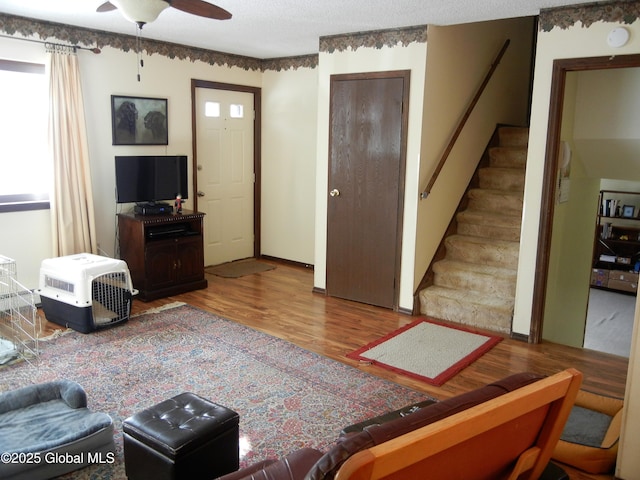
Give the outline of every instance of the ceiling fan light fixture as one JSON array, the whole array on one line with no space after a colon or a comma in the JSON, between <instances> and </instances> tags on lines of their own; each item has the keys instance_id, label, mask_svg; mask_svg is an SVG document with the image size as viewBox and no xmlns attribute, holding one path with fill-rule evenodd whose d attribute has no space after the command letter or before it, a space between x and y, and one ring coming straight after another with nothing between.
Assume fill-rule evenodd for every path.
<instances>
[{"instance_id":1,"label":"ceiling fan light fixture","mask_svg":"<svg viewBox=\"0 0 640 480\"><path fill-rule=\"evenodd\" d=\"M169 3L164 0L111 0L111 3L116 6L125 18L141 26L147 23L153 22L163 10L169 7Z\"/></svg>"}]
</instances>

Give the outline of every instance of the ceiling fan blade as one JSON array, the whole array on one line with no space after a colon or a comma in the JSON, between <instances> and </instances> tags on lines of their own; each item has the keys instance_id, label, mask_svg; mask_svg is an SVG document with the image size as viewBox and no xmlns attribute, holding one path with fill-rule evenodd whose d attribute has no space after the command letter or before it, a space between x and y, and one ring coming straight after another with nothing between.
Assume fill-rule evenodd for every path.
<instances>
[{"instance_id":1,"label":"ceiling fan blade","mask_svg":"<svg viewBox=\"0 0 640 480\"><path fill-rule=\"evenodd\" d=\"M198 16L220 20L231 19L232 14L218 6L206 2L202 0L170 0L169 2L171 6L179 10Z\"/></svg>"},{"instance_id":2,"label":"ceiling fan blade","mask_svg":"<svg viewBox=\"0 0 640 480\"><path fill-rule=\"evenodd\" d=\"M98 7L96 11L99 12L108 12L117 9L117 7L109 2L109 0Z\"/></svg>"}]
</instances>

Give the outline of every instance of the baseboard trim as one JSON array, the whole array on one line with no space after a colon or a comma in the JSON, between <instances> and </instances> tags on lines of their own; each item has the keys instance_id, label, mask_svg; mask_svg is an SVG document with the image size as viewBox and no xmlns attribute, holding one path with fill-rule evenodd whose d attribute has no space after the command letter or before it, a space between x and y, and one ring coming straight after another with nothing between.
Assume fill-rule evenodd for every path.
<instances>
[{"instance_id":1,"label":"baseboard trim","mask_svg":"<svg viewBox=\"0 0 640 480\"><path fill-rule=\"evenodd\" d=\"M266 255L262 255L258 258L266 260L280 263L285 264L296 267L314 270L314 265L281 258Z\"/></svg>"},{"instance_id":2,"label":"baseboard trim","mask_svg":"<svg viewBox=\"0 0 640 480\"><path fill-rule=\"evenodd\" d=\"M510 334L510 338L515 340L522 341L528 343L529 343L529 336L527 335L513 332Z\"/></svg>"},{"instance_id":3,"label":"baseboard trim","mask_svg":"<svg viewBox=\"0 0 640 480\"><path fill-rule=\"evenodd\" d=\"M398 313L399 313L412 316L418 316L419 314L420 313L415 314L413 309L403 308L404 307L400 307L397 309Z\"/></svg>"}]
</instances>

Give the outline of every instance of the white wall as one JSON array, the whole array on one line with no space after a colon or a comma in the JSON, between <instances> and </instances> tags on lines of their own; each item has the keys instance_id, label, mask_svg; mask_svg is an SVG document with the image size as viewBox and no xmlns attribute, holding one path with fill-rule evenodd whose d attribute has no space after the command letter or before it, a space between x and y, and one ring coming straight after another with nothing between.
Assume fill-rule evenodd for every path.
<instances>
[{"instance_id":1,"label":"white wall","mask_svg":"<svg viewBox=\"0 0 640 480\"><path fill-rule=\"evenodd\" d=\"M51 240L51 222L49 209L23 212L0 213L0 221L2 234L0 240L0 255L8 257L16 262L17 276L18 281L30 290L38 287L39 279L39 271L42 260L53 256L53 248Z\"/></svg>"},{"instance_id":2,"label":"white wall","mask_svg":"<svg viewBox=\"0 0 640 480\"><path fill-rule=\"evenodd\" d=\"M419 203L416 232L415 274L413 280L415 287L419 284L430 263L497 124L526 125L530 63L533 23L531 18L442 27L430 26L428 31L427 70L420 171L420 189L425 188L458 124L505 40L510 39L511 43L482 97L476 106L448 159L430 195Z\"/></svg>"},{"instance_id":3,"label":"white wall","mask_svg":"<svg viewBox=\"0 0 640 480\"><path fill-rule=\"evenodd\" d=\"M539 32L537 42L530 131L526 175L523 219L513 327L513 331L525 335L529 334L533 301L533 290L540 216L541 200L548 122L553 60L560 59L640 53L640 20L626 27L631 31L631 38L628 44L622 48L614 49L608 46L606 40L608 32L619 25L615 23L597 22L587 28L577 25L565 29L555 28L548 32Z\"/></svg>"},{"instance_id":4,"label":"white wall","mask_svg":"<svg viewBox=\"0 0 640 480\"><path fill-rule=\"evenodd\" d=\"M567 202L556 204L554 212L552 241L549 256L549 270L545 308L544 313L543 340L583 348L584 338L594 240L595 217L597 213L599 188L599 179L588 178L580 158L576 155L572 156L569 198Z\"/></svg>"},{"instance_id":5,"label":"white wall","mask_svg":"<svg viewBox=\"0 0 640 480\"><path fill-rule=\"evenodd\" d=\"M640 68L631 68L587 71L578 73L578 95L580 100L576 108L576 124L573 134L577 149L584 161L589 175L595 178L620 178L640 180L640 138L637 127L640 122Z\"/></svg>"},{"instance_id":6,"label":"white wall","mask_svg":"<svg viewBox=\"0 0 640 480\"><path fill-rule=\"evenodd\" d=\"M566 77L562 122L561 139L570 142L572 147L571 183L568 201L555 206L542 333L545 340L581 348L583 344L592 260L594 227L596 222L599 190L608 188L600 185L600 178L640 178L640 149L632 144L640 144L640 134L637 129L640 101L640 68L616 69L569 72ZM637 183L630 187L610 189L638 191Z\"/></svg>"},{"instance_id":7,"label":"white wall","mask_svg":"<svg viewBox=\"0 0 640 480\"><path fill-rule=\"evenodd\" d=\"M595 219L599 189L599 180L589 178L582 162L582 157L573 144L576 114L576 104L581 102L582 98L578 98L578 73L572 72L567 77L564 100L561 130L561 138L570 149L570 185L568 197L561 202L556 200L553 222L553 232L549 257L549 272L546 293L543 330L543 340L579 347L583 347L591 268Z\"/></svg>"},{"instance_id":8,"label":"white wall","mask_svg":"<svg viewBox=\"0 0 640 480\"><path fill-rule=\"evenodd\" d=\"M144 56L144 66L141 70L141 82L137 81L137 55L131 51L127 53L106 46L99 56L82 51L80 59L83 92L88 125L87 130L93 182L98 240L100 252L109 256L117 256L115 239L116 219L115 186L114 155L165 155L184 154L189 156L189 175L192 176L192 144L191 79L196 79L261 87L261 72L209 65L198 61L180 60L158 55ZM110 98L112 94L131 96L166 98L168 102L168 131L169 141L167 146L112 146L112 139ZM189 184L189 197L184 208L193 209L194 188Z\"/></svg>"},{"instance_id":9,"label":"white wall","mask_svg":"<svg viewBox=\"0 0 640 480\"><path fill-rule=\"evenodd\" d=\"M640 53L640 20L625 26L631 33L630 41L626 46L616 49L609 47L606 42L609 31L620 24L599 21L586 28L580 24L563 29L557 27L548 32L539 32L537 43L531 118L525 190L525 205L524 209L513 328L514 332L528 335L530 330L538 236L540 221L541 198L550 101L553 60L558 59L605 56ZM640 424L638 420L640 413L640 371L636 366L635 356L638 352L638 325L639 313L637 309L625 400L625 415L623 419L623 432L616 474L619 478L631 480L637 478L640 471L640 457L636 454L640 448Z\"/></svg>"},{"instance_id":10,"label":"white wall","mask_svg":"<svg viewBox=\"0 0 640 480\"><path fill-rule=\"evenodd\" d=\"M318 78L318 68L299 68L282 71L265 71L262 80L263 91L262 96L262 183L261 254L308 264L314 264L315 191Z\"/></svg>"},{"instance_id":11,"label":"white wall","mask_svg":"<svg viewBox=\"0 0 640 480\"><path fill-rule=\"evenodd\" d=\"M424 87L426 44L414 42L405 46L383 47L379 49L365 47L357 49L331 53L321 52L319 58L319 84L317 102L318 106L316 180L315 257L314 286L322 289L326 288L326 252L328 180L329 111L330 75L337 74L401 70L411 70L407 143L405 189L400 288L399 306L411 310L413 306L413 270L415 243L415 223L418 192L418 171L420 154L422 111Z\"/></svg>"},{"instance_id":12,"label":"white wall","mask_svg":"<svg viewBox=\"0 0 640 480\"><path fill-rule=\"evenodd\" d=\"M117 257L116 214L122 207L115 204L114 156L138 154L186 154L189 158L189 175L193 175L192 168L191 79L195 79L262 87L262 254L307 264L314 263L314 233L318 68L305 68L263 72L234 67L213 66L197 61L173 59L159 55L143 56L145 66L140 69L141 81L137 82L138 62L136 53L105 47L99 55L82 50L78 53L83 87L99 249L100 254ZM13 232L0 238L0 254L17 260L19 279L30 288L37 288L40 263L45 258L53 256L49 210L33 212L19 212L0 215L3 232ZM111 99L112 94L122 95L166 98L168 102L168 122L169 142L168 146L112 146ZM46 55L43 45L14 39L0 38L0 58L45 63ZM186 209L193 208L194 191L191 184Z\"/></svg>"}]
</instances>

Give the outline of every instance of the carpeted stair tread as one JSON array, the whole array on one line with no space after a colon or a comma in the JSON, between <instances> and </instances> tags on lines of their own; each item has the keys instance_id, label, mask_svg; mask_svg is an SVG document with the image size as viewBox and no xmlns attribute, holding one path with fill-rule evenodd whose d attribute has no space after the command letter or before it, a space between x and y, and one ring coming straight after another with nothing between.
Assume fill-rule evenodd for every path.
<instances>
[{"instance_id":1,"label":"carpeted stair tread","mask_svg":"<svg viewBox=\"0 0 640 480\"><path fill-rule=\"evenodd\" d=\"M468 191L469 205L468 209L487 211L492 211L510 215L514 214L521 215L523 206L523 192L492 189L472 189Z\"/></svg>"},{"instance_id":2,"label":"carpeted stair tread","mask_svg":"<svg viewBox=\"0 0 640 480\"><path fill-rule=\"evenodd\" d=\"M499 167L519 169L524 170L526 165L527 151L526 147L521 147L493 147L489 150L490 162L491 167Z\"/></svg>"},{"instance_id":3,"label":"carpeted stair tread","mask_svg":"<svg viewBox=\"0 0 640 480\"><path fill-rule=\"evenodd\" d=\"M493 297L488 296L481 293L437 286L433 286L424 290L429 292L440 297L444 297L461 300L470 301L475 304L498 309L501 310L512 310L514 303L513 299L509 299Z\"/></svg>"},{"instance_id":4,"label":"carpeted stair tread","mask_svg":"<svg viewBox=\"0 0 640 480\"><path fill-rule=\"evenodd\" d=\"M494 239L465 235L451 235L445 239L445 244L447 251L447 257L457 260L473 262L486 264L492 266L512 268L517 268L519 252L519 243L514 241Z\"/></svg>"},{"instance_id":5,"label":"carpeted stair tread","mask_svg":"<svg viewBox=\"0 0 640 480\"><path fill-rule=\"evenodd\" d=\"M521 229L521 216L487 211L475 210L466 210L459 213L456 217L458 224L457 230L459 234L514 241L519 241Z\"/></svg>"},{"instance_id":6,"label":"carpeted stair tread","mask_svg":"<svg viewBox=\"0 0 640 480\"><path fill-rule=\"evenodd\" d=\"M458 226L458 233L463 235L480 237L490 239L498 239L516 242L520 240L520 235L521 231L520 227L506 227L487 224L486 225L474 223L460 223Z\"/></svg>"},{"instance_id":7,"label":"carpeted stair tread","mask_svg":"<svg viewBox=\"0 0 640 480\"><path fill-rule=\"evenodd\" d=\"M514 306L524 194L529 129L525 127L500 127L497 132L499 145L488 148L489 166L478 168L479 186L468 190L466 209L456 215L456 233L445 238L445 258L433 264L433 285L423 290L419 294L421 313L431 317L504 333L510 333Z\"/></svg>"},{"instance_id":8,"label":"carpeted stair tread","mask_svg":"<svg viewBox=\"0 0 640 480\"><path fill-rule=\"evenodd\" d=\"M525 170L521 169L498 167L479 168L480 187L490 189L514 191L524 191Z\"/></svg>"},{"instance_id":9,"label":"carpeted stair tread","mask_svg":"<svg viewBox=\"0 0 640 480\"><path fill-rule=\"evenodd\" d=\"M502 240L490 240L480 237L471 236L454 234L454 235L449 236L445 242L447 246L452 243L464 243L470 246L476 245L480 247L491 246L505 250L519 252L519 246L517 242L514 242Z\"/></svg>"},{"instance_id":10,"label":"carpeted stair tread","mask_svg":"<svg viewBox=\"0 0 640 480\"><path fill-rule=\"evenodd\" d=\"M518 272L514 269L479 264L477 263L465 262L454 260L445 259L435 263L434 266L434 270L436 271L444 266L447 268L453 269L466 270L480 273L491 277L502 276L509 276L515 278Z\"/></svg>"},{"instance_id":11,"label":"carpeted stair tread","mask_svg":"<svg viewBox=\"0 0 640 480\"><path fill-rule=\"evenodd\" d=\"M480 328L484 328L505 333L510 331L514 305L514 300L492 296L480 293L437 286L431 286L420 292L421 311L430 317L450 321Z\"/></svg>"},{"instance_id":12,"label":"carpeted stair tread","mask_svg":"<svg viewBox=\"0 0 640 480\"><path fill-rule=\"evenodd\" d=\"M529 129L525 127L501 127L498 131L499 140L500 146L528 146Z\"/></svg>"},{"instance_id":13,"label":"carpeted stair tread","mask_svg":"<svg viewBox=\"0 0 640 480\"><path fill-rule=\"evenodd\" d=\"M485 211L468 209L457 214L457 221L460 223L466 222L471 223L491 224L496 226L505 227L521 227L521 216L516 214L507 214L500 212Z\"/></svg>"},{"instance_id":14,"label":"carpeted stair tread","mask_svg":"<svg viewBox=\"0 0 640 480\"><path fill-rule=\"evenodd\" d=\"M480 293L495 295L501 297L514 299L515 291L515 286L518 270L447 259L435 263L433 268L434 272L434 284L441 287L454 288L474 291Z\"/></svg>"}]
</instances>

